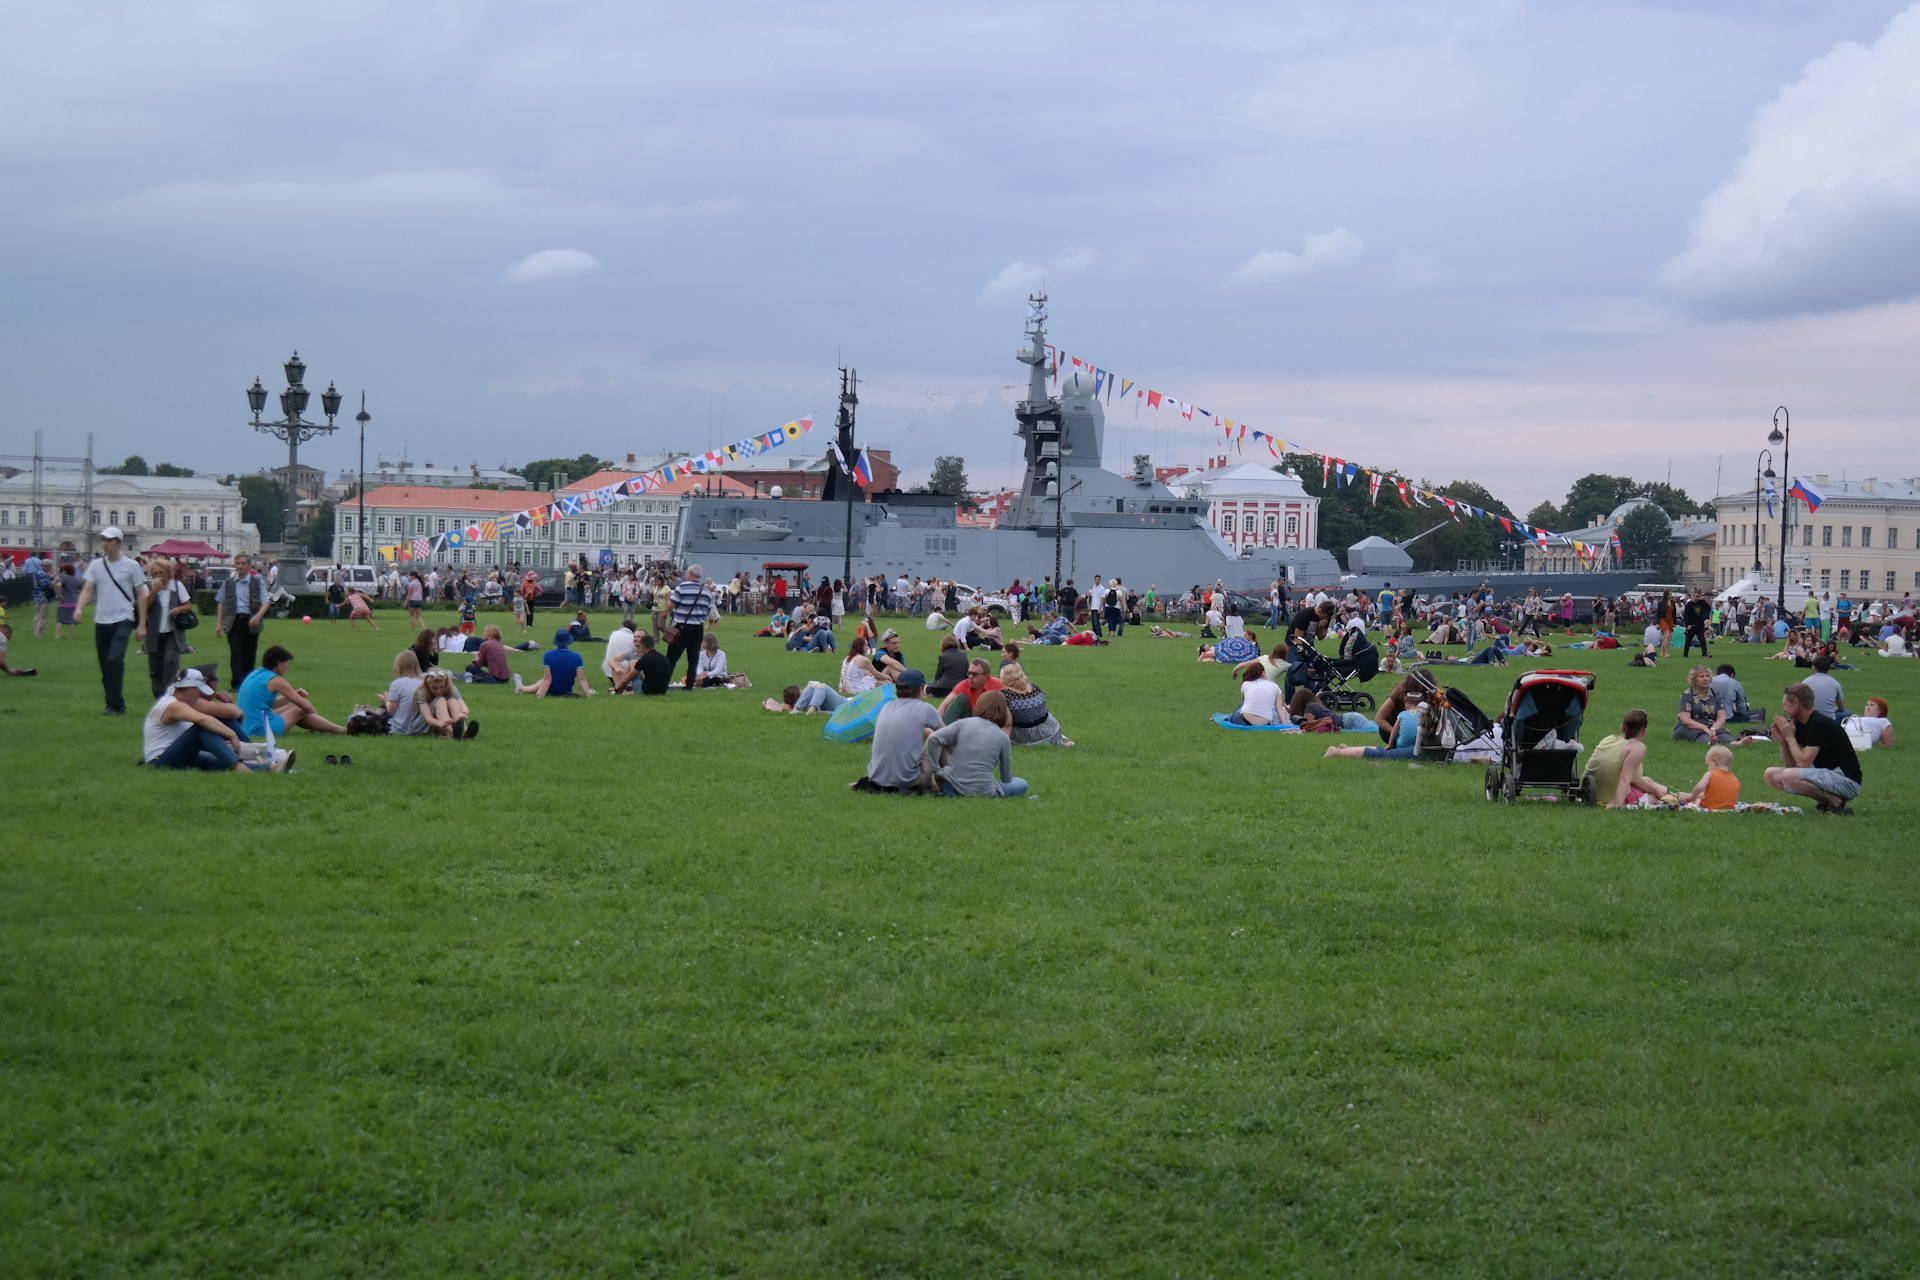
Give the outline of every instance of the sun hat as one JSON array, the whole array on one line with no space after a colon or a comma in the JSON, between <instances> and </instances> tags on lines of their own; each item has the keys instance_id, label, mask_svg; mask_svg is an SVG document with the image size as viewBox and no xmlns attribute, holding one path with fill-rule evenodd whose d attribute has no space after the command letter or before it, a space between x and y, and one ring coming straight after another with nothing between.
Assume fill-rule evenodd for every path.
<instances>
[{"instance_id":1,"label":"sun hat","mask_svg":"<svg viewBox=\"0 0 1920 1280\"><path fill-rule=\"evenodd\" d=\"M570 646L574 638L569 630L565 629L556 630L554 637L554 641L557 646L564 647Z\"/></svg>"}]
</instances>

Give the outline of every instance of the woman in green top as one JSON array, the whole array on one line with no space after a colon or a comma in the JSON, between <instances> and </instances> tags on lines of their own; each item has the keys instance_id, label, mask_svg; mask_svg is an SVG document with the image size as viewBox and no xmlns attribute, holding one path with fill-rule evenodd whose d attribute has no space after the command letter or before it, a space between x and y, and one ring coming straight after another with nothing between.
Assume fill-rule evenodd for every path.
<instances>
[{"instance_id":1,"label":"woman in green top","mask_svg":"<svg viewBox=\"0 0 1920 1280\"><path fill-rule=\"evenodd\" d=\"M1622 723L1620 734L1605 737L1590 754L1584 773L1595 780L1597 802L1610 808L1636 803L1644 796L1667 797L1668 789L1640 773L1646 750L1644 735L1648 726L1648 715L1642 710L1635 709L1628 712Z\"/></svg>"}]
</instances>

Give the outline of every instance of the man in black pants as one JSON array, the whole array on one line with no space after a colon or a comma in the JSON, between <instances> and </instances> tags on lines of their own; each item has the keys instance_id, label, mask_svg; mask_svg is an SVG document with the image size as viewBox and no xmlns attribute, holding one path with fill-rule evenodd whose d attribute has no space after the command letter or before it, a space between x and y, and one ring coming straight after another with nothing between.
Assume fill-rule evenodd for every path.
<instances>
[{"instance_id":1,"label":"man in black pants","mask_svg":"<svg viewBox=\"0 0 1920 1280\"><path fill-rule=\"evenodd\" d=\"M683 687L692 689L702 644L705 624L713 605L712 595L703 584L700 565L693 565L687 570L684 580L675 586L670 598L669 621L675 631L666 657L669 681L682 653L687 655L688 665Z\"/></svg>"},{"instance_id":2,"label":"man in black pants","mask_svg":"<svg viewBox=\"0 0 1920 1280\"><path fill-rule=\"evenodd\" d=\"M93 604L96 647L105 700L105 715L116 716L126 713L123 691L125 653L130 639L139 629L148 593L146 573L137 562L121 554L122 534L116 526L107 526L102 532L103 555L89 562L73 614L77 619L89 603Z\"/></svg>"},{"instance_id":3,"label":"man in black pants","mask_svg":"<svg viewBox=\"0 0 1920 1280\"><path fill-rule=\"evenodd\" d=\"M227 636L230 656L230 688L236 691L255 666L260 633L269 602L268 592L264 579L252 570L250 558L243 553L235 557L233 575L221 587L216 598L216 629Z\"/></svg>"},{"instance_id":4,"label":"man in black pants","mask_svg":"<svg viewBox=\"0 0 1920 1280\"><path fill-rule=\"evenodd\" d=\"M1685 628L1685 642L1683 648L1683 657L1690 655L1692 647L1697 640L1703 657L1708 655L1708 642L1707 629L1711 619L1712 607L1700 591L1694 590L1682 610L1682 621Z\"/></svg>"}]
</instances>

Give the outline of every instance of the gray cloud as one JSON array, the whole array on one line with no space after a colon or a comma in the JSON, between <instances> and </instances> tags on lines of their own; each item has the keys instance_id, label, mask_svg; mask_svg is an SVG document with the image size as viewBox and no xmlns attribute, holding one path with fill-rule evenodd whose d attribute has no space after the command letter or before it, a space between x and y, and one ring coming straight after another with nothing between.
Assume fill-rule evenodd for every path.
<instances>
[{"instance_id":1,"label":"gray cloud","mask_svg":"<svg viewBox=\"0 0 1920 1280\"><path fill-rule=\"evenodd\" d=\"M531 254L515 263L504 272L501 278L506 283L532 283L572 276L598 272L603 269L603 263L591 254L581 250L567 248L543 250Z\"/></svg>"}]
</instances>

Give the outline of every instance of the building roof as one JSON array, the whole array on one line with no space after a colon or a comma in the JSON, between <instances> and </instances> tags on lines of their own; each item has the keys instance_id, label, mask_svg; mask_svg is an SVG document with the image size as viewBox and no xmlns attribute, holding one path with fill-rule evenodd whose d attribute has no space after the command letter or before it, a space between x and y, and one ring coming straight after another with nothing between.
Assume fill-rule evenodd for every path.
<instances>
[{"instance_id":1,"label":"building roof","mask_svg":"<svg viewBox=\"0 0 1920 1280\"><path fill-rule=\"evenodd\" d=\"M175 477L133 476L95 473L93 484L95 496L126 493L180 496L204 495L208 499L237 500L240 496L237 486L230 486L211 476ZM78 471L49 471L43 477L43 488L47 493L76 494L84 487L84 479ZM32 471L23 471L16 475L0 479L0 491L12 502L26 500L32 489Z\"/></svg>"},{"instance_id":2,"label":"building roof","mask_svg":"<svg viewBox=\"0 0 1920 1280\"><path fill-rule=\"evenodd\" d=\"M1920 477L1893 479L1870 477L1857 480L1832 480L1827 477L1801 472L1797 474L1811 481L1824 494L1823 503L1838 502L1844 505L1885 506L1920 505ZM1714 498L1714 505L1752 506L1755 492L1749 487ZM1781 495L1794 484L1792 478L1781 476L1774 482Z\"/></svg>"},{"instance_id":3,"label":"building roof","mask_svg":"<svg viewBox=\"0 0 1920 1280\"><path fill-rule=\"evenodd\" d=\"M1212 501L1253 499L1257 500L1304 499L1309 497L1300 480L1288 474L1274 470L1270 464L1247 462L1221 469L1189 474L1178 478L1184 487L1192 486L1206 499Z\"/></svg>"},{"instance_id":4,"label":"building roof","mask_svg":"<svg viewBox=\"0 0 1920 1280\"><path fill-rule=\"evenodd\" d=\"M551 494L520 490L450 489L437 486L408 486L388 485L366 492L366 505L374 507L440 510L489 514L518 511L553 501ZM341 505L343 510L359 504L356 498Z\"/></svg>"},{"instance_id":5,"label":"building roof","mask_svg":"<svg viewBox=\"0 0 1920 1280\"><path fill-rule=\"evenodd\" d=\"M565 486L560 493L581 493L618 484L644 472L622 468L599 471ZM702 491L708 478L717 474L681 476L644 493L631 495L635 497L671 497Z\"/></svg>"}]
</instances>

